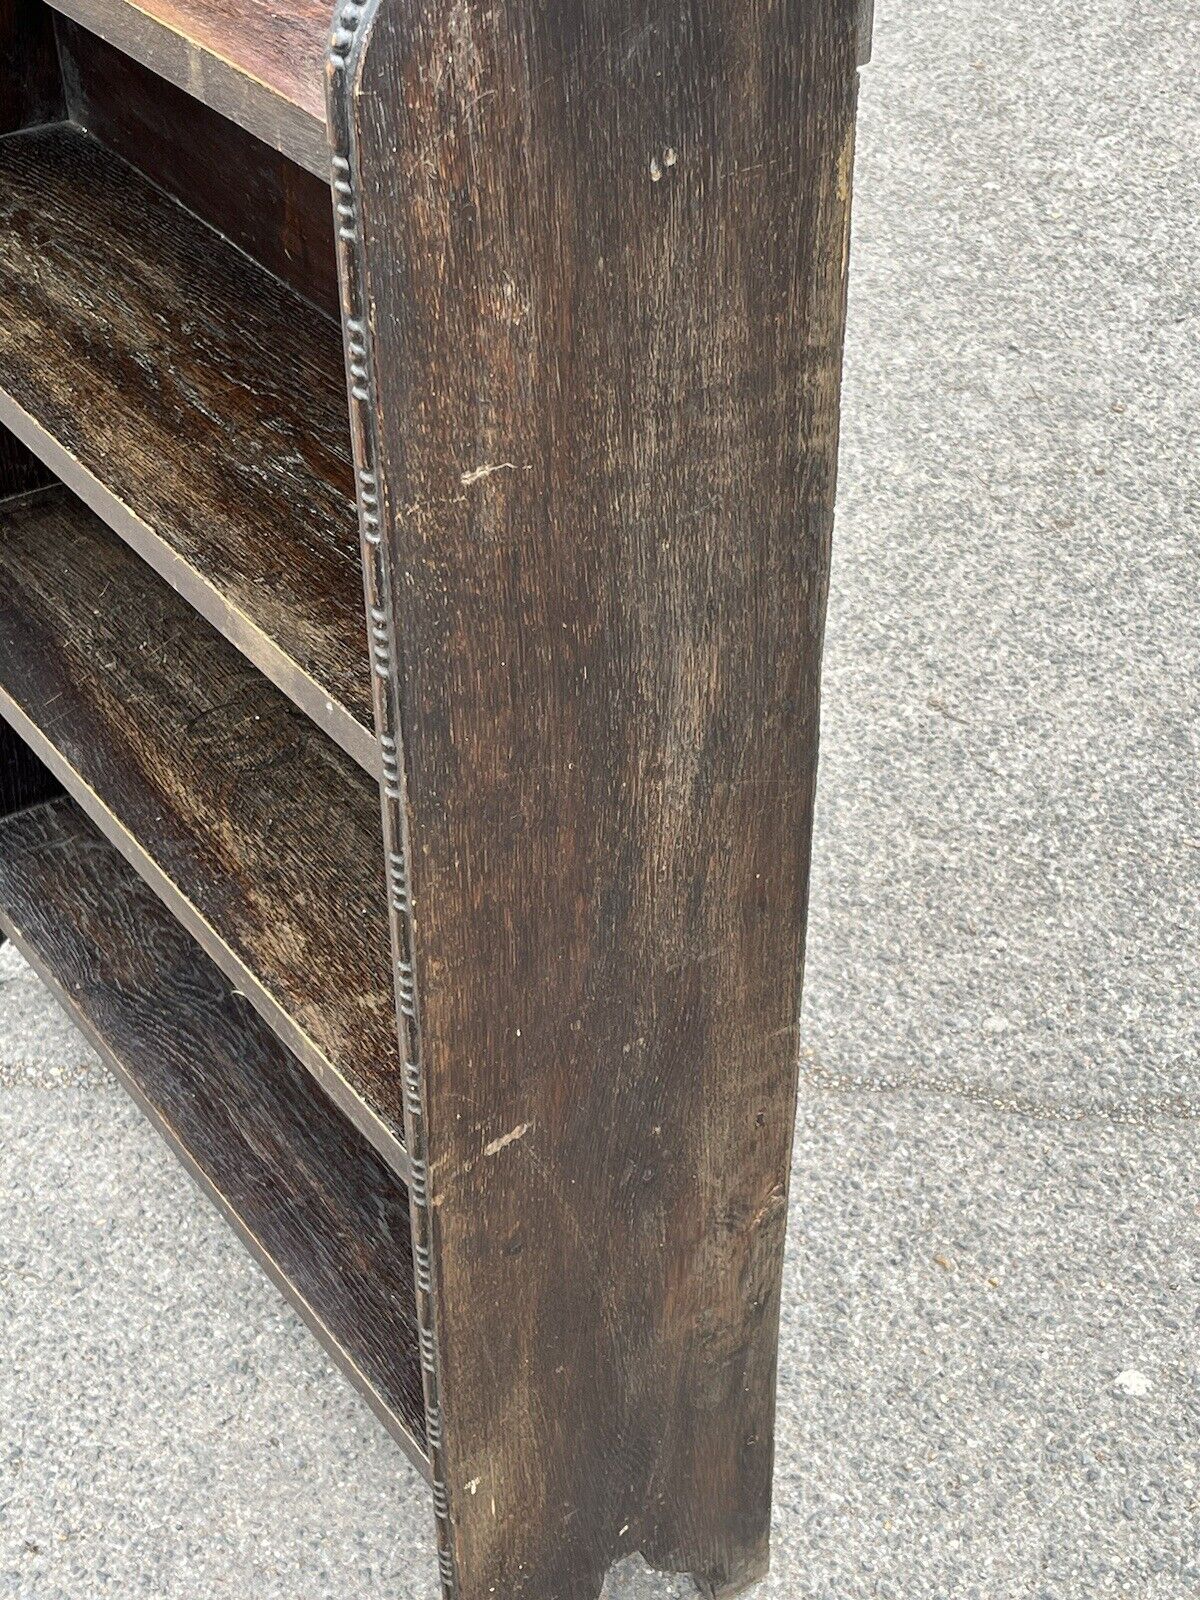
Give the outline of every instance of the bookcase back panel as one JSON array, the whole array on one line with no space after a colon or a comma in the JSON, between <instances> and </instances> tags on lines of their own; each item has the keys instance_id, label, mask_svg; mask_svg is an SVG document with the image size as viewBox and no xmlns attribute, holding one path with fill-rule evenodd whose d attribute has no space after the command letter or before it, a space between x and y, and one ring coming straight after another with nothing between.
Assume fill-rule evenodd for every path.
<instances>
[{"instance_id":1,"label":"bookcase back panel","mask_svg":"<svg viewBox=\"0 0 1200 1600\"><path fill-rule=\"evenodd\" d=\"M61 791L60 785L11 728L0 721L0 819ZM48 470L7 430L0 426L0 539L4 505L33 493L54 482ZM0 943L4 936L0 929Z\"/></svg>"},{"instance_id":2,"label":"bookcase back panel","mask_svg":"<svg viewBox=\"0 0 1200 1600\"><path fill-rule=\"evenodd\" d=\"M0 504L11 498L24 495L53 483L53 474L10 432L0 425Z\"/></svg>"},{"instance_id":3,"label":"bookcase back panel","mask_svg":"<svg viewBox=\"0 0 1200 1600\"><path fill-rule=\"evenodd\" d=\"M0 0L0 134L44 122L57 120L63 115L63 101L51 15L39 0Z\"/></svg>"},{"instance_id":4,"label":"bookcase back panel","mask_svg":"<svg viewBox=\"0 0 1200 1600\"><path fill-rule=\"evenodd\" d=\"M339 315L330 186L236 125L73 23L59 17L57 23L68 106L72 118L282 280L331 316Z\"/></svg>"}]
</instances>

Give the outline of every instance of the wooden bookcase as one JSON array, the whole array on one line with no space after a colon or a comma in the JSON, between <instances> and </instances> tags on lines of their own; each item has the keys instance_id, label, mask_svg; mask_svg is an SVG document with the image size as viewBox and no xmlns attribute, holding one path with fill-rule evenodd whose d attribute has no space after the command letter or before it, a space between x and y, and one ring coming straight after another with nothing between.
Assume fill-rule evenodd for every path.
<instances>
[{"instance_id":1,"label":"wooden bookcase","mask_svg":"<svg viewBox=\"0 0 1200 1600\"><path fill-rule=\"evenodd\" d=\"M859 0L347 0L332 21L322 0L0 0L0 922L430 1480L444 1592L468 1600L594 1600L613 1561L635 1552L724 1596L766 1571L778 1323L837 432L860 13Z\"/></svg>"}]
</instances>

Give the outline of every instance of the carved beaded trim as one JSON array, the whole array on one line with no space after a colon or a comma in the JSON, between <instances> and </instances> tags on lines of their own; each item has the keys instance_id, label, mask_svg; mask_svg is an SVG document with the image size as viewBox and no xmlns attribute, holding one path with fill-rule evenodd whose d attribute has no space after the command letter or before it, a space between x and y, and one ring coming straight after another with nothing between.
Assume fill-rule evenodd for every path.
<instances>
[{"instance_id":1,"label":"carved beaded trim","mask_svg":"<svg viewBox=\"0 0 1200 1600\"><path fill-rule=\"evenodd\" d=\"M362 237L354 179L350 76L354 51L379 0L346 1L335 16L330 52L329 109L333 149L332 180L361 537L373 673L375 715L382 760L382 788L387 875L399 1028L404 1064L405 1137L411 1165L410 1196L419 1343L425 1396L426 1430L437 1529L439 1570L445 1600L453 1600L457 1585L444 1470L433 1278L432 1218L428 1204L427 1163L420 1028L412 952L413 930L408 880L398 691L391 626L391 575L381 528L377 437L365 312L366 297Z\"/></svg>"}]
</instances>

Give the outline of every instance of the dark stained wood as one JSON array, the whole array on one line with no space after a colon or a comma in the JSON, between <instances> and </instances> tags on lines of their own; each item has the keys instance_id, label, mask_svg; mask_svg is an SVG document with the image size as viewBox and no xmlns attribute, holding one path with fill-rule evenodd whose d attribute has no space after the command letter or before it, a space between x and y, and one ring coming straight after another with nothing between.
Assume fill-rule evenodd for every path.
<instances>
[{"instance_id":1,"label":"dark stained wood","mask_svg":"<svg viewBox=\"0 0 1200 1600\"><path fill-rule=\"evenodd\" d=\"M61 127L0 141L0 419L368 771L378 770L339 330L81 132Z\"/></svg>"},{"instance_id":2,"label":"dark stained wood","mask_svg":"<svg viewBox=\"0 0 1200 1600\"><path fill-rule=\"evenodd\" d=\"M0 134L61 119L65 110L51 17L39 0L0 0Z\"/></svg>"},{"instance_id":3,"label":"dark stained wood","mask_svg":"<svg viewBox=\"0 0 1200 1600\"><path fill-rule=\"evenodd\" d=\"M402 1136L402 1094L391 992L386 903L376 786L86 509L62 493L12 508L0 518L0 712L30 745L370 1140L406 1176Z\"/></svg>"},{"instance_id":4,"label":"dark stained wood","mask_svg":"<svg viewBox=\"0 0 1200 1600\"><path fill-rule=\"evenodd\" d=\"M0 818L61 792L61 787L12 729L0 722ZM51 479L45 467L10 434L0 427L0 517L6 505L44 491ZM0 930L0 943L4 936Z\"/></svg>"},{"instance_id":5,"label":"dark stained wood","mask_svg":"<svg viewBox=\"0 0 1200 1600\"><path fill-rule=\"evenodd\" d=\"M0 428L0 505L9 500L37 492L54 484L53 476L42 462L5 429Z\"/></svg>"},{"instance_id":6,"label":"dark stained wood","mask_svg":"<svg viewBox=\"0 0 1200 1600\"><path fill-rule=\"evenodd\" d=\"M330 35L331 5L325 0L135 0L48 0L54 9L97 35L328 182L330 157L324 111L324 63Z\"/></svg>"},{"instance_id":7,"label":"dark stained wood","mask_svg":"<svg viewBox=\"0 0 1200 1600\"><path fill-rule=\"evenodd\" d=\"M365 533L384 536L373 585L391 674L381 710L404 1037L417 1089L408 1109L418 1275L418 1313L432 1349L425 1375L444 1578L462 1600L595 1600L611 1561L640 1549L653 1566L693 1573L708 1594L732 1594L763 1573L767 1560L779 1304L793 1120L822 639L834 494L856 74L857 0L724 0L665 7L653 0L430 0L420 3L347 4L330 99L346 228L344 274ZM394 859L401 839L409 845L407 885Z\"/></svg>"},{"instance_id":8,"label":"dark stained wood","mask_svg":"<svg viewBox=\"0 0 1200 1600\"><path fill-rule=\"evenodd\" d=\"M61 799L0 824L0 921L46 980L56 997L119 1076L418 1464L424 1469L424 1414L416 1335L407 1193L375 1151L334 1109L304 1071L73 803Z\"/></svg>"},{"instance_id":9,"label":"dark stained wood","mask_svg":"<svg viewBox=\"0 0 1200 1600\"><path fill-rule=\"evenodd\" d=\"M70 117L269 270L332 317L340 316L328 175L319 179L91 34L60 17L57 25Z\"/></svg>"},{"instance_id":10,"label":"dark stained wood","mask_svg":"<svg viewBox=\"0 0 1200 1600\"><path fill-rule=\"evenodd\" d=\"M61 793L61 785L11 728L0 724L0 818L6 817Z\"/></svg>"}]
</instances>

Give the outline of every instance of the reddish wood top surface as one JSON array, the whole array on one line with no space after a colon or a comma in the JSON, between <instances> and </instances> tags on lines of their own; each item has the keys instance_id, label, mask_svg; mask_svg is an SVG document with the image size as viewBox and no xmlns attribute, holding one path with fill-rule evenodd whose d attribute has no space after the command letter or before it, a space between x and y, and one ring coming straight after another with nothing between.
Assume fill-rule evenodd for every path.
<instances>
[{"instance_id":1,"label":"reddish wood top surface","mask_svg":"<svg viewBox=\"0 0 1200 1600\"><path fill-rule=\"evenodd\" d=\"M135 5L122 0L109 9L138 11L187 40L194 48L222 59L240 74L259 82L321 123L325 122L324 61L331 31L333 7L329 0L141 0Z\"/></svg>"},{"instance_id":2,"label":"reddish wood top surface","mask_svg":"<svg viewBox=\"0 0 1200 1600\"><path fill-rule=\"evenodd\" d=\"M328 179L324 67L332 29L333 0L136 0L48 0L52 7L319 175Z\"/></svg>"}]
</instances>

